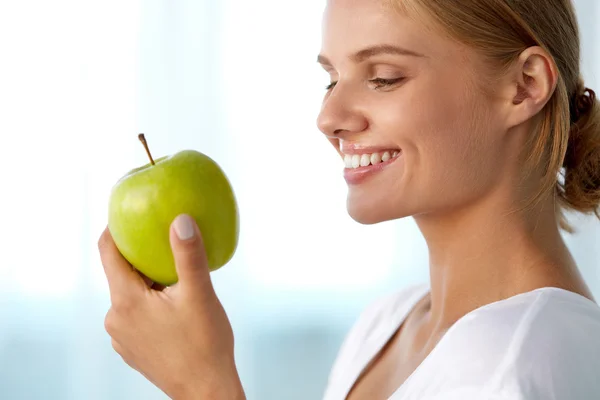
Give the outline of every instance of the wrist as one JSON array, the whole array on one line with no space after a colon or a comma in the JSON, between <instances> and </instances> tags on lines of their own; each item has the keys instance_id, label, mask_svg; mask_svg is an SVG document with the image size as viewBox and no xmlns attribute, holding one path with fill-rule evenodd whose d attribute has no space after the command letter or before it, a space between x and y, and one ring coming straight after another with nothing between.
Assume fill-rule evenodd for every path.
<instances>
[{"instance_id":1,"label":"wrist","mask_svg":"<svg viewBox=\"0 0 600 400\"><path fill-rule=\"evenodd\" d=\"M236 375L236 379L224 382L216 382L208 384L205 380L200 380L192 382L184 387L179 388L174 396L170 397L174 400L247 400L241 382Z\"/></svg>"}]
</instances>

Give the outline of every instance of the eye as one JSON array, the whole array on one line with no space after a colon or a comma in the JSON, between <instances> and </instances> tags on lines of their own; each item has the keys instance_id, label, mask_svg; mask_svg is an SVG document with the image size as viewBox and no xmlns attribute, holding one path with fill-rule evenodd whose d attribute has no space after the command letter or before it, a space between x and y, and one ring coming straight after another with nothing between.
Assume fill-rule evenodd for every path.
<instances>
[{"instance_id":1,"label":"eye","mask_svg":"<svg viewBox=\"0 0 600 400\"><path fill-rule=\"evenodd\" d=\"M400 77L400 78L389 79L381 78L376 78L369 80L369 82L374 83L377 89L378 88L383 88L391 86L403 80L405 78ZM324 88L328 91L332 90L336 85L338 81L334 81L329 84Z\"/></svg>"},{"instance_id":2,"label":"eye","mask_svg":"<svg viewBox=\"0 0 600 400\"><path fill-rule=\"evenodd\" d=\"M384 78L376 78L369 81L370 82L375 84L376 88L382 88L391 86L401 81L403 78L386 79Z\"/></svg>"}]
</instances>

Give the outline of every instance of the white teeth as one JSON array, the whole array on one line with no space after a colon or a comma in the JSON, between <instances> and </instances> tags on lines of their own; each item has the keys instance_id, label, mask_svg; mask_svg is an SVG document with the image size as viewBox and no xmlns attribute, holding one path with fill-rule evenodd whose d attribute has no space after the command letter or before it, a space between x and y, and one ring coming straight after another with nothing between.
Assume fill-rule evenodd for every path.
<instances>
[{"instance_id":1,"label":"white teeth","mask_svg":"<svg viewBox=\"0 0 600 400\"><path fill-rule=\"evenodd\" d=\"M352 168L352 156L348 154L347 154L345 155L344 156L344 160L346 169L347 168Z\"/></svg>"},{"instance_id":2,"label":"white teeth","mask_svg":"<svg viewBox=\"0 0 600 400\"><path fill-rule=\"evenodd\" d=\"M370 165L370 155L368 154L363 154L360 159L360 166L364 167Z\"/></svg>"},{"instance_id":3,"label":"white teeth","mask_svg":"<svg viewBox=\"0 0 600 400\"><path fill-rule=\"evenodd\" d=\"M372 165L375 165L381 162L381 155L378 153L373 153L370 158L370 161Z\"/></svg>"},{"instance_id":4,"label":"white teeth","mask_svg":"<svg viewBox=\"0 0 600 400\"><path fill-rule=\"evenodd\" d=\"M348 154L344 154L344 161L345 167L351 169L355 169L361 167L365 167L371 165L376 165L382 162L386 162L393 158L398 156L401 152L397 151L386 151L382 153L362 154L363 155L355 154L352 155Z\"/></svg>"}]
</instances>

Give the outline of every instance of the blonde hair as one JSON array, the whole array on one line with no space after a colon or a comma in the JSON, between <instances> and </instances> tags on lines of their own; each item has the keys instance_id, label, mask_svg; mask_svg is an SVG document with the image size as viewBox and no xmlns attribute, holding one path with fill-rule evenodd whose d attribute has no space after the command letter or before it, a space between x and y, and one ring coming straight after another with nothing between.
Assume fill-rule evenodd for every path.
<instances>
[{"instance_id":1,"label":"blonde hair","mask_svg":"<svg viewBox=\"0 0 600 400\"><path fill-rule=\"evenodd\" d=\"M559 74L556 90L541 113L536 135L532 135L527 151L527 162L529 167L543 165L544 172L540 190L528 205L533 204L547 194L555 193L559 207L557 211L561 228L568 232L574 231L567 221L563 211L572 210L587 214L594 213L600 220L600 105L593 91L585 87L580 71L580 49L579 28L571 0L463 0L459 1L439 0L388 0L395 9L407 15L424 17L430 19L452 38L474 49L483 56L493 72L499 74L507 70L525 49L532 46L539 46L547 51L553 59Z\"/></svg>"}]
</instances>

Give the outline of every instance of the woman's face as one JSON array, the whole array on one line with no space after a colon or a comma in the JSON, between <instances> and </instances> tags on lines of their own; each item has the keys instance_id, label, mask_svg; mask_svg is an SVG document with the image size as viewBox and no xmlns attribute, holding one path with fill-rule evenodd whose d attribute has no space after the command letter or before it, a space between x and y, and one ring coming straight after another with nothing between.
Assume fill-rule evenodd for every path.
<instances>
[{"instance_id":1,"label":"woman's face","mask_svg":"<svg viewBox=\"0 0 600 400\"><path fill-rule=\"evenodd\" d=\"M490 193L502 174L504 161L509 157L499 109L500 100L484 94L478 79L485 70L473 51L386 7L382 0L329 0L324 16L322 48L319 61L330 76L331 88L326 92L318 119L319 129L326 135L346 164L344 175L348 183L348 211L357 222L368 224L419 214L446 212L466 205Z\"/></svg>"}]
</instances>

